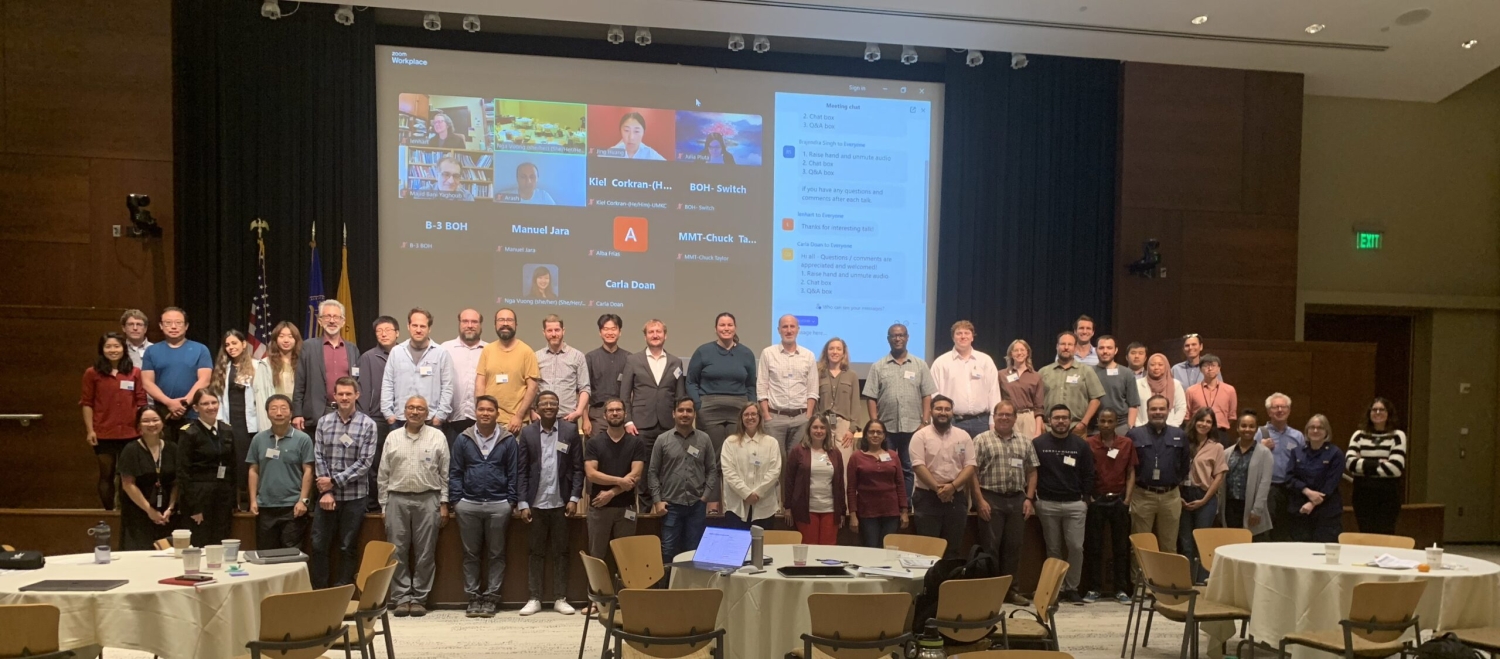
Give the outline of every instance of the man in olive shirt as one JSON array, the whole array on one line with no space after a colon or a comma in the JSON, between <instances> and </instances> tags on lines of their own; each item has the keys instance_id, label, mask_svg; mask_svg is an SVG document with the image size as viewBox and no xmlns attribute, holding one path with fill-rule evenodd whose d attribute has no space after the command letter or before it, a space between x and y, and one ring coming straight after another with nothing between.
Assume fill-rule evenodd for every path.
<instances>
[{"instance_id":1,"label":"man in olive shirt","mask_svg":"<svg viewBox=\"0 0 1500 659\"><path fill-rule=\"evenodd\" d=\"M312 440L308 435L292 426L292 401L287 395L277 394L266 399L266 410L272 425L270 429L260 431L251 441L245 460L248 465L248 488L251 514L256 516L256 545L257 549L301 548L311 524L309 507L313 481L315 455Z\"/></svg>"},{"instance_id":2,"label":"man in olive shirt","mask_svg":"<svg viewBox=\"0 0 1500 659\"><path fill-rule=\"evenodd\" d=\"M1058 405L1067 406L1073 422L1071 432L1080 437L1086 436L1090 422L1098 410L1105 392L1093 367L1074 360L1075 334L1066 330L1058 335L1056 345L1057 361L1037 370L1045 387L1044 407L1049 410Z\"/></svg>"},{"instance_id":3,"label":"man in olive shirt","mask_svg":"<svg viewBox=\"0 0 1500 659\"><path fill-rule=\"evenodd\" d=\"M654 512L661 516L663 564L670 564L677 553L695 548L703 536L707 512L717 512L719 508L720 484L720 465L709 434L696 428L696 405L691 397L682 397L674 406L674 428L656 438L649 461L648 483L652 498L655 502Z\"/></svg>"},{"instance_id":4,"label":"man in olive shirt","mask_svg":"<svg viewBox=\"0 0 1500 659\"><path fill-rule=\"evenodd\" d=\"M1100 412L1106 409L1114 411L1117 422L1116 433L1122 435L1136 425L1136 420L1141 403L1137 381L1132 371L1116 362L1117 344L1113 337L1106 335L1098 339L1098 344L1095 351L1098 356L1098 364L1093 367L1104 391Z\"/></svg>"}]
</instances>

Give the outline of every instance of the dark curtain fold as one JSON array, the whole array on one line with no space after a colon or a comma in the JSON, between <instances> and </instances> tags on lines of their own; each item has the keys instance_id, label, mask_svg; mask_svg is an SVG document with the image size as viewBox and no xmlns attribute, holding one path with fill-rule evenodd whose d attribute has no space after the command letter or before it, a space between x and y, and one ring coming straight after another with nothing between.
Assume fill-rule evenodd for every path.
<instances>
[{"instance_id":1,"label":"dark curtain fold","mask_svg":"<svg viewBox=\"0 0 1500 659\"><path fill-rule=\"evenodd\" d=\"M347 226L355 325L361 344L375 343L370 326L378 311L374 37L373 15L363 13L353 26L338 25L332 18L333 5L305 3L292 15L273 22L259 16L258 2L177 0L173 4L174 119L177 302L190 313L192 337L215 346L219 334L230 328L245 329L256 278L256 245L249 223L261 217L271 226L266 238L267 281L271 302L270 323L289 319L305 332L312 227L315 221L326 297L334 298L339 283L341 230Z\"/></svg>"},{"instance_id":2,"label":"dark curtain fold","mask_svg":"<svg viewBox=\"0 0 1500 659\"><path fill-rule=\"evenodd\" d=\"M973 321L977 328L976 347L991 354L999 365L1010 341L1019 337L1031 343L1037 367L1053 360L1056 333L1069 328L1080 313L1093 317L1098 335L1110 333L1117 160L1119 62L1032 56L1029 67L1012 70L997 53L982 67L967 67L960 58L949 58L946 79L941 204L935 334L939 354L951 348L950 325L961 318Z\"/></svg>"}]
</instances>

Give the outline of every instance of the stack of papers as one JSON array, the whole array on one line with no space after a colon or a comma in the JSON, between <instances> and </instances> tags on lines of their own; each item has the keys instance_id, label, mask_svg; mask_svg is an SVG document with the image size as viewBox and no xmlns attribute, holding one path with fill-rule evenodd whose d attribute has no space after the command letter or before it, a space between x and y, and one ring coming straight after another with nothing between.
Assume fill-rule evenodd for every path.
<instances>
[{"instance_id":1,"label":"stack of papers","mask_svg":"<svg viewBox=\"0 0 1500 659\"><path fill-rule=\"evenodd\" d=\"M872 576L902 578L913 578L914 574L905 569L885 567L860 567L857 571L860 576Z\"/></svg>"},{"instance_id":2,"label":"stack of papers","mask_svg":"<svg viewBox=\"0 0 1500 659\"><path fill-rule=\"evenodd\" d=\"M1389 554L1381 554L1367 565L1387 569L1414 569L1419 565L1419 561L1402 559Z\"/></svg>"},{"instance_id":3,"label":"stack of papers","mask_svg":"<svg viewBox=\"0 0 1500 659\"><path fill-rule=\"evenodd\" d=\"M900 563L904 568L911 569L931 569L935 564L938 559L913 555L903 555L900 559Z\"/></svg>"}]
</instances>

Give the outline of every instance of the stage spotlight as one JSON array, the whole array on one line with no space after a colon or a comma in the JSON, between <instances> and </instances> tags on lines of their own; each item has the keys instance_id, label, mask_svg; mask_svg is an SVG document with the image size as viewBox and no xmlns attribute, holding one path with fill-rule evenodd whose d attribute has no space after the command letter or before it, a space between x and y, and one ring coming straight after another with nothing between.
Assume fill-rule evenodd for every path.
<instances>
[{"instance_id":1,"label":"stage spotlight","mask_svg":"<svg viewBox=\"0 0 1500 659\"><path fill-rule=\"evenodd\" d=\"M1011 57L1011 68L1018 70L1028 67L1029 61L1026 55L1022 53L1013 53Z\"/></svg>"},{"instance_id":2,"label":"stage spotlight","mask_svg":"<svg viewBox=\"0 0 1500 659\"><path fill-rule=\"evenodd\" d=\"M481 29L481 22L479 16L470 14L464 17L462 22L462 26L465 31L472 33L478 33Z\"/></svg>"},{"instance_id":3,"label":"stage spotlight","mask_svg":"<svg viewBox=\"0 0 1500 659\"><path fill-rule=\"evenodd\" d=\"M729 50L736 52L742 51L745 47L745 41L743 35L738 33L734 33L729 35L727 46Z\"/></svg>"},{"instance_id":4,"label":"stage spotlight","mask_svg":"<svg viewBox=\"0 0 1500 659\"><path fill-rule=\"evenodd\" d=\"M272 20L277 20L282 17L282 13L280 9L278 0L266 0L262 3L260 12L263 17Z\"/></svg>"},{"instance_id":5,"label":"stage spotlight","mask_svg":"<svg viewBox=\"0 0 1500 659\"><path fill-rule=\"evenodd\" d=\"M880 47L878 44L871 42L867 42L864 52L864 59L868 62L876 62L880 60L882 55Z\"/></svg>"},{"instance_id":6,"label":"stage spotlight","mask_svg":"<svg viewBox=\"0 0 1500 659\"><path fill-rule=\"evenodd\" d=\"M438 31L442 29L441 18L440 14L436 12L425 12L423 19L423 27L430 31Z\"/></svg>"},{"instance_id":7,"label":"stage spotlight","mask_svg":"<svg viewBox=\"0 0 1500 659\"><path fill-rule=\"evenodd\" d=\"M338 7L334 14L334 18L339 24L347 26L351 25L356 21L352 4L343 4Z\"/></svg>"},{"instance_id":8,"label":"stage spotlight","mask_svg":"<svg viewBox=\"0 0 1500 659\"><path fill-rule=\"evenodd\" d=\"M983 53L979 50L975 49L968 49L965 59L966 64L970 67L976 67L981 65L984 61Z\"/></svg>"},{"instance_id":9,"label":"stage spotlight","mask_svg":"<svg viewBox=\"0 0 1500 659\"><path fill-rule=\"evenodd\" d=\"M762 54L767 52L771 49L771 45L769 39L762 35L756 35L753 40L752 44L752 48L755 53Z\"/></svg>"},{"instance_id":10,"label":"stage spotlight","mask_svg":"<svg viewBox=\"0 0 1500 659\"><path fill-rule=\"evenodd\" d=\"M625 37L622 26L618 25L610 25L607 32L606 38L609 43L617 45L623 43L625 39Z\"/></svg>"},{"instance_id":11,"label":"stage spotlight","mask_svg":"<svg viewBox=\"0 0 1500 659\"><path fill-rule=\"evenodd\" d=\"M649 46L652 42L652 37L650 29L647 27L637 27L634 34L634 40L637 45L642 46Z\"/></svg>"},{"instance_id":12,"label":"stage spotlight","mask_svg":"<svg viewBox=\"0 0 1500 659\"><path fill-rule=\"evenodd\" d=\"M917 63L919 58L917 53L913 47L908 45L903 45L900 60L902 64L909 65Z\"/></svg>"}]
</instances>

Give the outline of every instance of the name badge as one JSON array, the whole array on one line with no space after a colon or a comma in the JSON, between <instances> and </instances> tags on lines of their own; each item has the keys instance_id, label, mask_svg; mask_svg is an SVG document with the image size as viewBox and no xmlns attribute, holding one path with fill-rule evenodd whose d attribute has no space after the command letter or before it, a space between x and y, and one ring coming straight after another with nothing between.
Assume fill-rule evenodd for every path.
<instances>
[{"instance_id":1,"label":"name badge","mask_svg":"<svg viewBox=\"0 0 1500 659\"><path fill-rule=\"evenodd\" d=\"M216 479L225 479L227 471L227 467L223 465L219 465L217 471Z\"/></svg>"},{"instance_id":2,"label":"name badge","mask_svg":"<svg viewBox=\"0 0 1500 659\"><path fill-rule=\"evenodd\" d=\"M819 455L819 461L826 464L830 464L830 459L826 453Z\"/></svg>"},{"instance_id":3,"label":"name badge","mask_svg":"<svg viewBox=\"0 0 1500 659\"><path fill-rule=\"evenodd\" d=\"M696 457L700 455L700 450L696 447L691 446L686 449L687 453L691 456Z\"/></svg>"},{"instance_id":4,"label":"name badge","mask_svg":"<svg viewBox=\"0 0 1500 659\"><path fill-rule=\"evenodd\" d=\"M966 446L961 444L955 447L956 453L960 456L966 455Z\"/></svg>"},{"instance_id":5,"label":"name badge","mask_svg":"<svg viewBox=\"0 0 1500 659\"><path fill-rule=\"evenodd\" d=\"M1062 461L1066 465L1071 467L1076 466L1077 460L1072 456L1064 456Z\"/></svg>"},{"instance_id":6,"label":"name badge","mask_svg":"<svg viewBox=\"0 0 1500 659\"><path fill-rule=\"evenodd\" d=\"M621 382L623 379L623 373L619 374L618 373L616 378L617 382Z\"/></svg>"},{"instance_id":7,"label":"name badge","mask_svg":"<svg viewBox=\"0 0 1500 659\"><path fill-rule=\"evenodd\" d=\"M279 458L280 453L279 449L273 448L267 448L265 454L265 458L273 460Z\"/></svg>"},{"instance_id":8,"label":"name badge","mask_svg":"<svg viewBox=\"0 0 1500 659\"><path fill-rule=\"evenodd\" d=\"M1152 474L1152 481L1161 481L1161 473L1159 469L1153 469Z\"/></svg>"},{"instance_id":9,"label":"name badge","mask_svg":"<svg viewBox=\"0 0 1500 659\"><path fill-rule=\"evenodd\" d=\"M627 509L624 514L625 519L629 521L635 521L637 517L637 513L632 509Z\"/></svg>"},{"instance_id":10,"label":"name badge","mask_svg":"<svg viewBox=\"0 0 1500 659\"><path fill-rule=\"evenodd\" d=\"M1078 384L1080 381L1080 377L1076 375L1071 375L1066 377L1066 384Z\"/></svg>"},{"instance_id":11,"label":"name badge","mask_svg":"<svg viewBox=\"0 0 1500 659\"><path fill-rule=\"evenodd\" d=\"M504 373L498 373L495 377L496 384L506 384L509 382L509 378L508 374Z\"/></svg>"},{"instance_id":12,"label":"name badge","mask_svg":"<svg viewBox=\"0 0 1500 659\"><path fill-rule=\"evenodd\" d=\"M904 370L903 375L904 379L909 380L915 380L915 375L914 371L908 370Z\"/></svg>"},{"instance_id":13,"label":"name badge","mask_svg":"<svg viewBox=\"0 0 1500 659\"><path fill-rule=\"evenodd\" d=\"M977 370L973 370L970 375L971 379L978 380L982 378L982 374Z\"/></svg>"},{"instance_id":14,"label":"name badge","mask_svg":"<svg viewBox=\"0 0 1500 659\"><path fill-rule=\"evenodd\" d=\"M752 460L752 465L758 468L758 467L762 466L762 460L758 457L753 457ZM696 456L696 452L692 454Z\"/></svg>"},{"instance_id":15,"label":"name badge","mask_svg":"<svg viewBox=\"0 0 1500 659\"><path fill-rule=\"evenodd\" d=\"M425 449L424 452L424 462L431 462L433 458L433 449Z\"/></svg>"},{"instance_id":16,"label":"name badge","mask_svg":"<svg viewBox=\"0 0 1500 659\"><path fill-rule=\"evenodd\" d=\"M1113 376L1118 375L1118 368L1108 368L1105 373L1109 376Z\"/></svg>"},{"instance_id":17,"label":"name badge","mask_svg":"<svg viewBox=\"0 0 1500 659\"><path fill-rule=\"evenodd\" d=\"M888 462L891 460L890 455L886 453L879 454L878 460L881 462Z\"/></svg>"},{"instance_id":18,"label":"name badge","mask_svg":"<svg viewBox=\"0 0 1500 659\"><path fill-rule=\"evenodd\" d=\"M1108 458L1113 459L1117 458L1119 452L1119 448L1115 448L1108 450L1107 455Z\"/></svg>"},{"instance_id":19,"label":"name badge","mask_svg":"<svg viewBox=\"0 0 1500 659\"><path fill-rule=\"evenodd\" d=\"M424 376L430 376L433 370L431 365L425 365L420 367L419 368L419 375Z\"/></svg>"},{"instance_id":20,"label":"name badge","mask_svg":"<svg viewBox=\"0 0 1500 659\"><path fill-rule=\"evenodd\" d=\"M351 374L350 372L351 377L359 377L360 371L359 367L355 366L356 367L351 367Z\"/></svg>"},{"instance_id":21,"label":"name badge","mask_svg":"<svg viewBox=\"0 0 1500 659\"><path fill-rule=\"evenodd\" d=\"M1019 468L1023 467L1023 458L1009 458L1009 462L1010 466L1015 468Z\"/></svg>"},{"instance_id":22,"label":"name badge","mask_svg":"<svg viewBox=\"0 0 1500 659\"><path fill-rule=\"evenodd\" d=\"M681 378L682 374L681 367L676 367L678 368L674 368L673 375L674 378Z\"/></svg>"},{"instance_id":23,"label":"name badge","mask_svg":"<svg viewBox=\"0 0 1500 659\"><path fill-rule=\"evenodd\" d=\"M567 454L569 449L568 445L560 442L556 446L556 450L560 453Z\"/></svg>"},{"instance_id":24,"label":"name badge","mask_svg":"<svg viewBox=\"0 0 1500 659\"><path fill-rule=\"evenodd\" d=\"M1013 383L1019 380L1019 375L1015 373L1011 373L1006 376L1006 382Z\"/></svg>"},{"instance_id":25,"label":"name badge","mask_svg":"<svg viewBox=\"0 0 1500 659\"><path fill-rule=\"evenodd\" d=\"M124 391L135 391L135 382L132 380L124 380L119 382L119 388Z\"/></svg>"},{"instance_id":26,"label":"name badge","mask_svg":"<svg viewBox=\"0 0 1500 659\"><path fill-rule=\"evenodd\" d=\"M342 445L346 446L351 446L354 442L352 438L346 432L340 436L339 441Z\"/></svg>"},{"instance_id":27,"label":"name badge","mask_svg":"<svg viewBox=\"0 0 1500 659\"><path fill-rule=\"evenodd\" d=\"M159 509L163 507L163 496L161 492L157 492L155 498L155 507Z\"/></svg>"}]
</instances>

